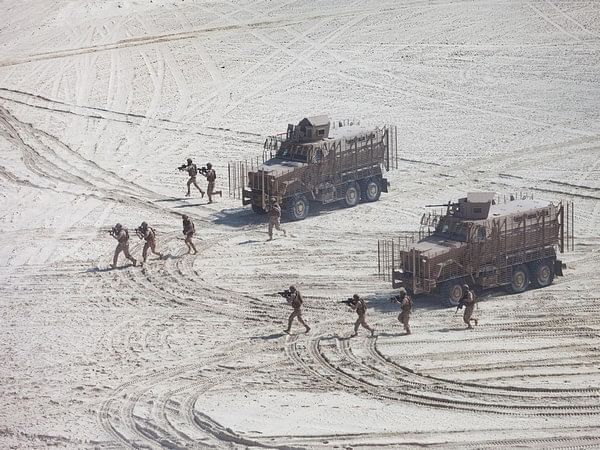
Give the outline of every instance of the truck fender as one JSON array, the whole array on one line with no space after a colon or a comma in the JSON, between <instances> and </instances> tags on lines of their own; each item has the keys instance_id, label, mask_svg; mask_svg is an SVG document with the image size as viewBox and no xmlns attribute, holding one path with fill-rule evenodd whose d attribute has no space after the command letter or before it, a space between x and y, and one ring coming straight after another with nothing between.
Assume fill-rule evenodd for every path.
<instances>
[{"instance_id":1,"label":"truck fender","mask_svg":"<svg viewBox=\"0 0 600 450\"><path fill-rule=\"evenodd\" d=\"M566 269L566 264L562 263L562 261L560 260L555 260L554 265L554 267L555 275L559 276L563 276L563 269Z\"/></svg>"},{"instance_id":2,"label":"truck fender","mask_svg":"<svg viewBox=\"0 0 600 450\"><path fill-rule=\"evenodd\" d=\"M381 191L387 193L388 193L388 188L390 185L389 181L385 178L382 178L381 181Z\"/></svg>"}]
</instances>

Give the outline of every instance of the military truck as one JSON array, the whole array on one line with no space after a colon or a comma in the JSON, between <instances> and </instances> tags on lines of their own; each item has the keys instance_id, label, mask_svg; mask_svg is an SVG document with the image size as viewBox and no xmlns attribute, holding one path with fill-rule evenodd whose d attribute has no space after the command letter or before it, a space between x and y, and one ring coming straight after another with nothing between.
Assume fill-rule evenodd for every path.
<instances>
[{"instance_id":1,"label":"military truck","mask_svg":"<svg viewBox=\"0 0 600 450\"><path fill-rule=\"evenodd\" d=\"M544 287L550 285L556 275L562 275L563 263L557 259L556 249L564 251L565 213L562 203L556 204L530 199L511 199L504 202L494 201L494 193L472 193L456 202L444 205L446 212L442 215L433 215L427 224L434 229L430 234L398 251L392 265L392 284L394 288L404 287L414 294L439 294L446 305L456 305L463 296L463 285L468 284L470 288L484 289L503 286L513 293L523 292L530 287Z\"/></svg>"},{"instance_id":2,"label":"military truck","mask_svg":"<svg viewBox=\"0 0 600 450\"><path fill-rule=\"evenodd\" d=\"M248 172L248 182L247 189L243 189L242 196L243 205L251 204L254 211L259 214L264 214L271 196L277 198L289 219L298 220L306 218L311 208L311 204L326 204L341 201L348 207L356 206L360 201L373 202L378 200L382 192L388 192L388 182L383 175L383 164L389 170L390 135L388 127L378 128L367 128L350 123L333 126L326 115L305 118L296 125L289 124L286 135L274 141L275 155L267 160L254 171Z\"/></svg>"}]
</instances>

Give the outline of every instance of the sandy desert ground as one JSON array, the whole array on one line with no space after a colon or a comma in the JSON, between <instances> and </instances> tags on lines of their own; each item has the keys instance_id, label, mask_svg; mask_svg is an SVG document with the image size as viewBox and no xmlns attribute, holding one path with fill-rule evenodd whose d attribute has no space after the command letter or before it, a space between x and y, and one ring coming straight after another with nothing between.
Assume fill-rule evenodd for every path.
<instances>
[{"instance_id":1,"label":"sandy desert ground","mask_svg":"<svg viewBox=\"0 0 600 450\"><path fill-rule=\"evenodd\" d=\"M3 0L0 7L0 448L141 448L258 447L271 448L600 448L600 75L600 3L592 0L420 0L392 1L280 0L207 2L187 0ZM416 298L412 335L405 336L388 299L392 286L377 277L377 240L417 228L425 204L445 202L477 189L499 193L526 192L541 200L575 202L575 250L561 256L569 268L552 286L511 296L500 290L486 293L479 304L480 327L466 332L459 315L430 298ZM264 138L307 116L322 113L371 125L397 124L400 167L387 174L392 187L378 202L350 208L327 208L303 221L283 224L291 236L267 242L266 223L228 194L227 163L261 155ZM144 273L137 266L108 271L115 243L105 231L118 221L134 229L143 219L156 227L164 260L152 259ZM224 196L211 205L198 195L184 199L186 177L175 169L189 156L215 165ZM295 283L305 296L310 333L282 334L290 309L280 297L270 295ZM337 302L356 292L366 297L378 336L349 339L355 315ZM191 215L199 233L199 255L184 255L180 214ZM141 242L134 237L132 251L139 257Z\"/></svg>"}]
</instances>

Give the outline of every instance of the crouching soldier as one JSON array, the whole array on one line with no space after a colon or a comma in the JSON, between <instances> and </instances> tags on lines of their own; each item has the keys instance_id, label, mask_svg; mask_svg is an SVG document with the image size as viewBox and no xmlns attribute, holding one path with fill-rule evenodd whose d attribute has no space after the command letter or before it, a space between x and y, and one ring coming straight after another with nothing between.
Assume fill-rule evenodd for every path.
<instances>
[{"instance_id":1,"label":"crouching soldier","mask_svg":"<svg viewBox=\"0 0 600 450\"><path fill-rule=\"evenodd\" d=\"M463 316L463 322L467 325L467 329L472 329L471 321L473 321L476 327L478 324L478 319L473 317L472 317L474 310L476 301L474 292L473 292L466 283L463 287L464 294L461 300L465 307L465 310Z\"/></svg>"},{"instance_id":2,"label":"crouching soldier","mask_svg":"<svg viewBox=\"0 0 600 450\"><path fill-rule=\"evenodd\" d=\"M162 258L162 254L156 252L156 233L153 228L148 226L147 222L144 221L136 230L136 233L140 239L144 239L145 241L142 254L143 258L142 267L146 262L149 248L152 252L152 253Z\"/></svg>"},{"instance_id":3,"label":"crouching soldier","mask_svg":"<svg viewBox=\"0 0 600 450\"><path fill-rule=\"evenodd\" d=\"M302 313L301 308L303 304L303 299L300 292L296 290L295 286L290 286L289 291L285 297L287 302L293 307L293 311L289 317L288 322L288 328L283 332L289 333L291 329L292 323L294 318L297 318L297 321L305 327L305 331L307 334L310 330L310 327L305 323L302 317Z\"/></svg>"},{"instance_id":4,"label":"crouching soldier","mask_svg":"<svg viewBox=\"0 0 600 450\"><path fill-rule=\"evenodd\" d=\"M269 205L267 205L267 210L269 218L268 233L269 237L269 241L273 239L273 228L283 232L284 236L286 236L286 231L280 227L280 223L282 212L281 207L278 203L276 197L271 197L270 200Z\"/></svg>"},{"instance_id":5,"label":"crouching soldier","mask_svg":"<svg viewBox=\"0 0 600 450\"><path fill-rule=\"evenodd\" d=\"M354 294L350 303L349 304L350 307L358 313L358 317L354 325L354 333L349 337L353 337L357 336L359 327L362 325L363 327L371 332L371 336L375 336L375 330L369 326L366 322L366 312L367 308L366 304L363 299L358 296L358 294Z\"/></svg>"},{"instance_id":6,"label":"crouching soldier","mask_svg":"<svg viewBox=\"0 0 600 450\"><path fill-rule=\"evenodd\" d=\"M411 297L407 295L405 288L400 288L399 295L395 297L391 300L399 303L401 307L401 311L398 317L398 319L403 325L407 335L410 335L411 333L409 322L413 304Z\"/></svg>"},{"instance_id":7,"label":"crouching soldier","mask_svg":"<svg viewBox=\"0 0 600 450\"><path fill-rule=\"evenodd\" d=\"M195 255L198 252L192 240L195 233L195 227L191 219L186 215L182 215L183 225L183 233L185 236L185 242L188 249L188 255L193 250Z\"/></svg>"},{"instance_id":8,"label":"crouching soldier","mask_svg":"<svg viewBox=\"0 0 600 450\"><path fill-rule=\"evenodd\" d=\"M130 255L129 250L129 234L127 228L123 227L120 223L117 223L112 229L110 233L118 242L117 246L114 253L113 262L110 266L114 269L117 265L118 258L120 253L123 252L126 258L130 260L135 267L137 265L137 261Z\"/></svg>"}]
</instances>

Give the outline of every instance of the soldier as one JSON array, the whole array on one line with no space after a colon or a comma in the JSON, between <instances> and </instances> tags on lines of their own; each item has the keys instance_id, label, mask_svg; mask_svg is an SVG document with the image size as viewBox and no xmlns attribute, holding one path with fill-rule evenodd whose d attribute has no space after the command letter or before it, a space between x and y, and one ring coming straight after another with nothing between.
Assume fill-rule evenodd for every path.
<instances>
[{"instance_id":1,"label":"soldier","mask_svg":"<svg viewBox=\"0 0 600 450\"><path fill-rule=\"evenodd\" d=\"M286 231L280 227L280 221L282 212L281 207L278 203L276 197L271 197L269 205L267 205L267 210L269 218L268 232L269 236L269 241L273 239L273 228L283 232L284 236L286 236Z\"/></svg>"},{"instance_id":2,"label":"soldier","mask_svg":"<svg viewBox=\"0 0 600 450\"><path fill-rule=\"evenodd\" d=\"M303 303L303 299L300 293L294 286L289 286L289 295L286 295L286 301L293 307L293 311L289 317L288 322L288 328L283 332L289 333L291 329L292 323L294 318L297 318L298 322L304 325L306 334L310 331L310 327L303 321L301 307Z\"/></svg>"},{"instance_id":3,"label":"soldier","mask_svg":"<svg viewBox=\"0 0 600 450\"><path fill-rule=\"evenodd\" d=\"M183 223L183 233L186 237L185 238L185 242L188 248L188 255L193 250L195 255L197 253L197 249L192 241L192 239L195 233L195 227L191 219L186 215L182 215Z\"/></svg>"},{"instance_id":4,"label":"soldier","mask_svg":"<svg viewBox=\"0 0 600 450\"><path fill-rule=\"evenodd\" d=\"M348 305L358 313L358 317L354 325L354 333L349 337L353 337L357 336L359 327L361 325L366 329L371 332L371 336L375 336L375 330L367 324L365 319L367 307L363 299L356 294L353 294L352 300Z\"/></svg>"},{"instance_id":5,"label":"soldier","mask_svg":"<svg viewBox=\"0 0 600 450\"><path fill-rule=\"evenodd\" d=\"M214 191L216 177L216 173L214 169L212 169L212 164L207 162L206 167L207 169L204 173L205 177L206 177L208 182L207 193L209 200L208 204L213 203L212 198L213 195L219 194L220 197L222 197L222 191Z\"/></svg>"},{"instance_id":6,"label":"soldier","mask_svg":"<svg viewBox=\"0 0 600 450\"><path fill-rule=\"evenodd\" d=\"M156 233L153 228L148 226L147 222L145 221L141 223L140 227L136 229L136 233L140 239L144 239L145 241L142 254L143 258L142 267L146 262L149 248L153 253L161 258L164 256L160 253L156 253Z\"/></svg>"},{"instance_id":7,"label":"soldier","mask_svg":"<svg viewBox=\"0 0 600 450\"><path fill-rule=\"evenodd\" d=\"M411 333L409 322L413 304L411 297L407 295L406 291L402 286L399 291L399 295L395 297L391 300L401 304L401 311L398 317L398 319L403 325L407 335L410 335Z\"/></svg>"},{"instance_id":8,"label":"soldier","mask_svg":"<svg viewBox=\"0 0 600 450\"><path fill-rule=\"evenodd\" d=\"M478 324L478 318L471 318L474 311L476 301L474 293L467 284L463 284L463 289L464 293L461 301L465 306L465 310L463 316L463 322L467 325L467 329L472 329L471 322L472 321L474 322L476 327Z\"/></svg>"},{"instance_id":9,"label":"soldier","mask_svg":"<svg viewBox=\"0 0 600 450\"><path fill-rule=\"evenodd\" d=\"M196 164L193 163L191 158L187 158L187 165L183 165L178 168L180 170L186 170L190 178L187 183L187 190L186 197L189 197L191 195L190 188L192 184L198 189L202 197L204 196L204 191L199 187L197 183L196 178L198 171Z\"/></svg>"},{"instance_id":10,"label":"soldier","mask_svg":"<svg viewBox=\"0 0 600 450\"><path fill-rule=\"evenodd\" d=\"M117 267L117 263L119 254L123 252L126 258L132 261L133 265L136 266L138 262L129 254L129 234L127 228L123 227L120 223L117 223L112 229L110 233L118 242L117 246L115 250L113 259L113 263L110 265L113 269Z\"/></svg>"}]
</instances>

